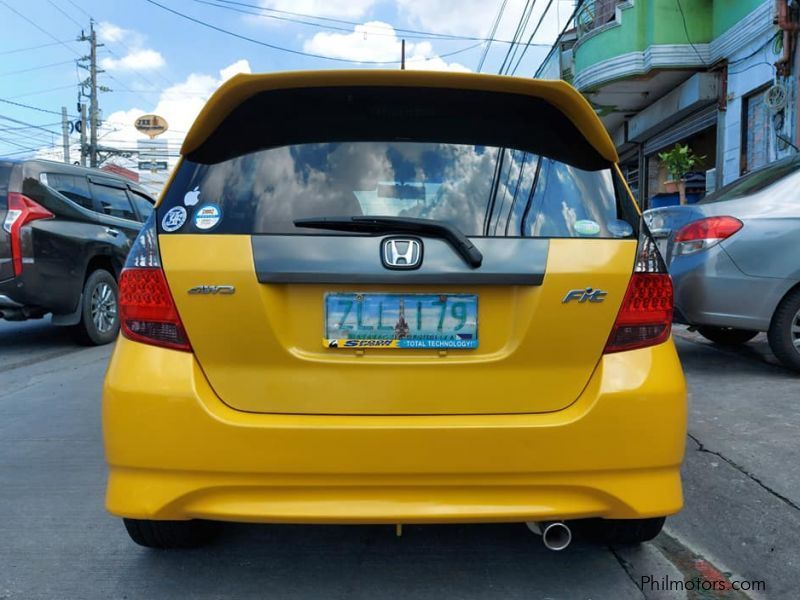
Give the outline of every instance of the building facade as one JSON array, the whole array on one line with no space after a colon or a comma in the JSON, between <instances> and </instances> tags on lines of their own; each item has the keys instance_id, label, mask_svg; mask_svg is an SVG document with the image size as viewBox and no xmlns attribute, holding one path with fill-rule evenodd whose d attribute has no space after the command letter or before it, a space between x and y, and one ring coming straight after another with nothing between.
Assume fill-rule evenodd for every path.
<instances>
[{"instance_id":1,"label":"building facade","mask_svg":"<svg viewBox=\"0 0 800 600\"><path fill-rule=\"evenodd\" d=\"M705 157L693 179L700 195L733 181L748 172L798 151L800 129L797 125L798 109L796 43L799 25L797 0L584 0L576 13L574 28L560 39L540 70L539 77L568 79L592 103L614 139L626 177L641 203L649 207L665 193L663 182L666 176L657 154L679 143L688 144L695 153Z\"/></svg>"}]
</instances>

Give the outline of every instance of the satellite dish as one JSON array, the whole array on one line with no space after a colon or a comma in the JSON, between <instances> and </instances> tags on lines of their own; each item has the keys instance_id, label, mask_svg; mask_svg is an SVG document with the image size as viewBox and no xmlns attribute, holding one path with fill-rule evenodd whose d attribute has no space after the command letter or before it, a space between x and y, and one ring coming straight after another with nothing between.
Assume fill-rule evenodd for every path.
<instances>
[{"instance_id":1,"label":"satellite dish","mask_svg":"<svg viewBox=\"0 0 800 600\"><path fill-rule=\"evenodd\" d=\"M138 131L147 135L152 139L162 134L168 130L168 123L163 117L152 114L144 115L136 119L134 125Z\"/></svg>"}]
</instances>

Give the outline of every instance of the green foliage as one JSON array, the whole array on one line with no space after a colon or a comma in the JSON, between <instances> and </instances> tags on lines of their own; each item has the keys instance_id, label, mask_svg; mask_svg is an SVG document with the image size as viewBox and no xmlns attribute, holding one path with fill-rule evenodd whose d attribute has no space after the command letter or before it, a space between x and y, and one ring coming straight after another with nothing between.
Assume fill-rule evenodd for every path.
<instances>
[{"instance_id":1,"label":"green foliage","mask_svg":"<svg viewBox=\"0 0 800 600\"><path fill-rule=\"evenodd\" d=\"M696 154L686 145L677 144L670 150L657 155L666 168L671 179L676 181L682 179L684 175L694 167L702 163L706 156L700 156Z\"/></svg>"}]
</instances>

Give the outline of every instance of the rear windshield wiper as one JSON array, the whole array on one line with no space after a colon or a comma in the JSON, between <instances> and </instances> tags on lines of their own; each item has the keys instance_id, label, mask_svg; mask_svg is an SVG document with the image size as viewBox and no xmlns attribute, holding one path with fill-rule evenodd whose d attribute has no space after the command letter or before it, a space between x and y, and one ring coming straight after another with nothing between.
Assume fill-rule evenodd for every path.
<instances>
[{"instance_id":1,"label":"rear windshield wiper","mask_svg":"<svg viewBox=\"0 0 800 600\"><path fill-rule=\"evenodd\" d=\"M426 219L399 217L367 216L349 216L347 217L315 217L298 219L294 220L294 225L298 227L359 232L390 233L412 233L420 235L427 235L443 239L449 243L471 268L477 268L481 266L483 258L482 254L472 243L463 232L454 226L443 222Z\"/></svg>"}]
</instances>

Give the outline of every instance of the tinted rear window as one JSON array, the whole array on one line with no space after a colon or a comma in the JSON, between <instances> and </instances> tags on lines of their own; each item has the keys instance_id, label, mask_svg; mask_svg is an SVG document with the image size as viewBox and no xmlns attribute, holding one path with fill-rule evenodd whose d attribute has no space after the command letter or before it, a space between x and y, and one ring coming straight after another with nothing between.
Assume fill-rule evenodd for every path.
<instances>
[{"instance_id":1,"label":"tinted rear window","mask_svg":"<svg viewBox=\"0 0 800 600\"><path fill-rule=\"evenodd\" d=\"M364 87L266 91L248 99L228 114L202 144L185 157L159 209L161 232L167 211L174 209L167 222L168 231L178 233L207 231L217 233L330 235L323 230L295 227L294 219L317 217L375 216L411 217L445 221L471 236L577 237L627 237L635 218L629 199L618 193L613 167L560 110L538 97L472 90ZM627 213L630 225L619 222Z\"/></svg>"},{"instance_id":2,"label":"tinted rear window","mask_svg":"<svg viewBox=\"0 0 800 600\"><path fill-rule=\"evenodd\" d=\"M87 179L82 175L72 175L60 173L43 173L39 176L41 182L60 193L81 206L90 210L94 209Z\"/></svg>"},{"instance_id":3,"label":"tinted rear window","mask_svg":"<svg viewBox=\"0 0 800 600\"><path fill-rule=\"evenodd\" d=\"M326 234L321 230L295 227L293 220L308 217L353 216L393 216L431 219L448 222L469 236L576 237L618 237L620 213L611 169L586 170L526 151L478 145L401 142L338 142L294 145L264 150L211 165L184 162L167 196L164 207L185 206L189 214L185 231L191 231L197 211L210 205L218 207L221 213L215 233Z\"/></svg>"}]
</instances>

